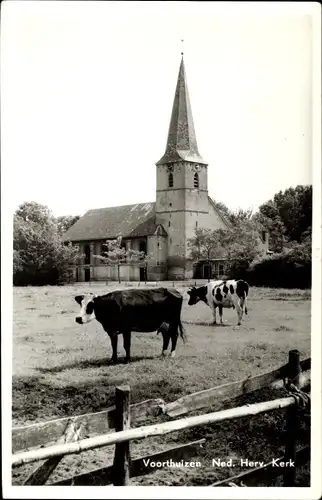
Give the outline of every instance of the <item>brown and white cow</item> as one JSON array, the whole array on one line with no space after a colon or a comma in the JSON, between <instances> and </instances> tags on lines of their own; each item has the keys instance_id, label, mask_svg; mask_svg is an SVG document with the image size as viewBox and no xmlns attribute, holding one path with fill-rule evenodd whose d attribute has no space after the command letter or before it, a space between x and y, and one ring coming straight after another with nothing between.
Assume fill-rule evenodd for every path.
<instances>
[{"instance_id":1,"label":"brown and white cow","mask_svg":"<svg viewBox=\"0 0 322 500\"><path fill-rule=\"evenodd\" d=\"M248 283L242 280L227 280L223 281L213 281L204 286L198 288L194 287L188 291L189 297L188 305L193 305L200 301L205 302L212 310L214 319L213 323L216 324L216 308L218 307L219 311L220 321L221 325L223 322L222 312L224 308L232 308L236 309L238 320L238 324L240 326L244 311L247 316L247 300L249 288Z\"/></svg>"}]
</instances>

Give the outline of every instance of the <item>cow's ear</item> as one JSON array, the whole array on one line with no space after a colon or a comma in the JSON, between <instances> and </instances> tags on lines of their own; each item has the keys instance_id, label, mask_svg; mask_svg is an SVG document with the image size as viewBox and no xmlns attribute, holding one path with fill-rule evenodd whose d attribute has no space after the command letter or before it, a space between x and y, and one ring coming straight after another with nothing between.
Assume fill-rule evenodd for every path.
<instances>
[{"instance_id":1,"label":"cow's ear","mask_svg":"<svg viewBox=\"0 0 322 500\"><path fill-rule=\"evenodd\" d=\"M80 305L81 305L83 298L84 300L84 295L78 295L80 296L75 296L75 301Z\"/></svg>"},{"instance_id":2,"label":"cow's ear","mask_svg":"<svg viewBox=\"0 0 322 500\"><path fill-rule=\"evenodd\" d=\"M187 292L188 295L191 295L191 291L189 289Z\"/></svg>"}]
</instances>

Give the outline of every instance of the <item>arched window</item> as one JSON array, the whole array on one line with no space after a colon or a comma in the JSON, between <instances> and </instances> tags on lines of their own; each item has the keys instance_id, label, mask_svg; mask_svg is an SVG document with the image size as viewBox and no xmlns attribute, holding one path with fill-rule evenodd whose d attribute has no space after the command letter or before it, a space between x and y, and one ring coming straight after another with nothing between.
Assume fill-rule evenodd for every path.
<instances>
[{"instance_id":1,"label":"arched window","mask_svg":"<svg viewBox=\"0 0 322 500\"><path fill-rule=\"evenodd\" d=\"M173 187L173 174L171 173L169 173L168 180L168 185L170 188Z\"/></svg>"},{"instance_id":2,"label":"arched window","mask_svg":"<svg viewBox=\"0 0 322 500\"><path fill-rule=\"evenodd\" d=\"M199 178L198 173L195 173L194 176L194 188L199 188Z\"/></svg>"}]
</instances>

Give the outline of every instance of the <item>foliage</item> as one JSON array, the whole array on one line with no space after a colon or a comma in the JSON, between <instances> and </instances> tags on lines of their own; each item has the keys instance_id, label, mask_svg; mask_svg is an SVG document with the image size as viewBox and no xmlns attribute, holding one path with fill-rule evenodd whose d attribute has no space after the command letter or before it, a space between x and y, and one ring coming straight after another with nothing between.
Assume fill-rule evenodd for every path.
<instances>
[{"instance_id":1,"label":"foliage","mask_svg":"<svg viewBox=\"0 0 322 500\"><path fill-rule=\"evenodd\" d=\"M311 242L309 236L301 243L293 242L290 246L281 252L266 256L260 259L254 260L247 272L247 279L250 284L257 286L263 286L289 288L309 288L311 285Z\"/></svg>"},{"instance_id":2,"label":"foliage","mask_svg":"<svg viewBox=\"0 0 322 500\"><path fill-rule=\"evenodd\" d=\"M222 245L220 241L220 231L213 231L205 229L198 228L195 232L195 236L188 240L188 247L190 254L191 259L195 261L200 260L210 260L224 255Z\"/></svg>"},{"instance_id":3,"label":"foliage","mask_svg":"<svg viewBox=\"0 0 322 500\"><path fill-rule=\"evenodd\" d=\"M276 252L281 252L285 245L287 240L285 234L285 228L279 214L277 209L271 200L265 204L261 206L259 212L254 216L257 221L268 231L269 237L269 246L271 251Z\"/></svg>"},{"instance_id":4,"label":"foliage","mask_svg":"<svg viewBox=\"0 0 322 500\"><path fill-rule=\"evenodd\" d=\"M276 193L272 199L261 205L257 213L253 214L251 210L239 210L233 214L223 203L216 203L217 208L223 212L233 226L232 231L226 231L226 236L220 235L221 245L224 249L224 258L231 260L230 275L236 277L244 277L249 265L253 262L248 274L259 285L283 286L278 284L297 283L299 287L310 282L311 264L312 198L312 185L299 185L294 188L290 187L283 192ZM258 232L264 229L269 233L269 250L275 253L270 257L262 257L257 242ZM217 253L218 244L215 238L213 250L209 249L209 254L219 258L223 253ZM198 253L195 246L195 258Z\"/></svg>"},{"instance_id":5,"label":"foliage","mask_svg":"<svg viewBox=\"0 0 322 500\"><path fill-rule=\"evenodd\" d=\"M251 221L247 220L234 226L229 230L225 230L221 229L213 231L209 230L197 229L194 237L188 240L188 245L191 259L196 262L201 260L210 261L213 259L221 258L230 262L229 275L236 277L241 277L252 261L262 253L262 251L259 246L258 233L256 226Z\"/></svg>"},{"instance_id":6,"label":"foliage","mask_svg":"<svg viewBox=\"0 0 322 500\"><path fill-rule=\"evenodd\" d=\"M80 219L80 215L75 215L77 216L60 216L55 219L58 233L62 236L64 233Z\"/></svg>"},{"instance_id":7,"label":"foliage","mask_svg":"<svg viewBox=\"0 0 322 500\"><path fill-rule=\"evenodd\" d=\"M79 256L79 249L75 246L62 244L55 220L48 207L34 202L25 202L17 210L14 216L13 253L13 281L15 285L44 285L48 284L52 285L64 282L69 279L69 272L70 267Z\"/></svg>"},{"instance_id":8,"label":"foliage","mask_svg":"<svg viewBox=\"0 0 322 500\"><path fill-rule=\"evenodd\" d=\"M223 242L225 250L224 257L230 262L229 271L229 277L234 278L243 278L245 273L252 261L262 255L263 251L259 245L259 235L257 229L251 224L243 223L234 227L233 230L227 232L226 236Z\"/></svg>"},{"instance_id":9,"label":"foliage","mask_svg":"<svg viewBox=\"0 0 322 500\"><path fill-rule=\"evenodd\" d=\"M303 233L307 233L310 229L312 224L312 185L299 185L294 188L292 187L287 189L283 192L281 191L274 195L273 199L260 206L257 218L269 232L270 236L270 249L275 252L281 252L286 245L291 241L301 242Z\"/></svg>"},{"instance_id":10,"label":"foliage","mask_svg":"<svg viewBox=\"0 0 322 500\"><path fill-rule=\"evenodd\" d=\"M255 221L253 219L253 211L252 209L248 209L244 210L239 208L238 210L234 212L230 212L229 216L229 220L234 227L238 227L242 224L246 226L248 225L253 226L255 225Z\"/></svg>"},{"instance_id":11,"label":"foliage","mask_svg":"<svg viewBox=\"0 0 322 500\"><path fill-rule=\"evenodd\" d=\"M107 240L103 247L105 247L102 252L102 255L93 255L98 259L108 266L117 266L118 272L118 281L121 282L120 275L120 265L127 263L140 263L146 265L148 259L148 255L145 252L132 249L126 249L123 241L121 235L117 239Z\"/></svg>"},{"instance_id":12,"label":"foliage","mask_svg":"<svg viewBox=\"0 0 322 500\"><path fill-rule=\"evenodd\" d=\"M48 207L35 202L25 202L19 206L14 215L20 220L25 222L36 223L43 227L51 224L55 221Z\"/></svg>"}]
</instances>

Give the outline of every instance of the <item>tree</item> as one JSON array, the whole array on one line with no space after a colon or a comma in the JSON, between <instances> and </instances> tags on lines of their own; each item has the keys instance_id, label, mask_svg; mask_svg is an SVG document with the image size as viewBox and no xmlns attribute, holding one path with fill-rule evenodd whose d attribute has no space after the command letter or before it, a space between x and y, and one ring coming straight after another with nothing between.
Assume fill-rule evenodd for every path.
<instances>
[{"instance_id":1,"label":"tree","mask_svg":"<svg viewBox=\"0 0 322 500\"><path fill-rule=\"evenodd\" d=\"M196 262L201 260L205 260L210 264L212 259L219 258L226 260L230 263L230 272L236 277L244 272L255 258L261 255L262 251L259 246L257 225L250 220L239 224L228 230L219 229L214 231L201 229L196 229L194 237L188 240L188 245L191 259Z\"/></svg>"},{"instance_id":2,"label":"tree","mask_svg":"<svg viewBox=\"0 0 322 500\"><path fill-rule=\"evenodd\" d=\"M67 245L62 244L55 220L50 210L46 206L33 202L25 202L17 210L14 216L13 255L13 262L14 284L19 285L35 285L56 284L68 279L70 267L79 256L79 250L77 246Z\"/></svg>"},{"instance_id":3,"label":"tree","mask_svg":"<svg viewBox=\"0 0 322 500\"><path fill-rule=\"evenodd\" d=\"M195 262L202 260L207 261L210 266L210 264L212 259L217 258L222 256L224 251L220 239L220 233L205 229L199 228L195 230L195 237L188 239L188 249L190 254L190 258ZM210 278L207 279L210 281Z\"/></svg>"},{"instance_id":4,"label":"tree","mask_svg":"<svg viewBox=\"0 0 322 500\"><path fill-rule=\"evenodd\" d=\"M223 256L229 263L229 274L233 277L238 278L242 278L246 270L254 259L263 254L263 250L259 247L259 234L256 225L253 225L251 221L246 222L248 223L243 223L226 232L222 242L224 250Z\"/></svg>"},{"instance_id":5,"label":"tree","mask_svg":"<svg viewBox=\"0 0 322 500\"><path fill-rule=\"evenodd\" d=\"M312 186L310 185L305 186L299 185L294 188L290 187L283 192L281 191L274 196L274 203L278 210L286 231L286 235L289 240L293 240L300 241L302 233L308 229L312 224Z\"/></svg>"},{"instance_id":6,"label":"tree","mask_svg":"<svg viewBox=\"0 0 322 500\"><path fill-rule=\"evenodd\" d=\"M283 249L287 240L285 234L285 227L279 213L277 208L272 200L271 200L260 206L259 211L254 217L269 233L269 241L270 249L274 252L281 252Z\"/></svg>"},{"instance_id":7,"label":"tree","mask_svg":"<svg viewBox=\"0 0 322 500\"><path fill-rule=\"evenodd\" d=\"M75 216L60 216L55 219L55 220L57 227L58 232L62 237L66 231L72 226L80 219L80 218L79 214Z\"/></svg>"},{"instance_id":8,"label":"tree","mask_svg":"<svg viewBox=\"0 0 322 500\"><path fill-rule=\"evenodd\" d=\"M223 202L218 202L214 200L212 200L218 210L225 216L229 219L232 212L231 211Z\"/></svg>"},{"instance_id":9,"label":"tree","mask_svg":"<svg viewBox=\"0 0 322 500\"><path fill-rule=\"evenodd\" d=\"M241 224L245 224L254 222L253 217L253 210L251 209L246 209L246 210L239 208L238 210L234 212L230 212L229 216L229 220L233 226L237 227Z\"/></svg>"},{"instance_id":10,"label":"tree","mask_svg":"<svg viewBox=\"0 0 322 500\"><path fill-rule=\"evenodd\" d=\"M302 234L311 231L312 219L312 185L303 186L299 185L294 188L289 188L274 195L273 199L270 200L260 206L259 211L256 215L257 220L268 230L270 237L270 249L275 252L280 252L292 241L296 241L300 242L302 238Z\"/></svg>"},{"instance_id":11,"label":"tree","mask_svg":"<svg viewBox=\"0 0 322 500\"><path fill-rule=\"evenodd\" d=\"M117 239L109 240L104 244L105 248L102 253L102 255L96 255L94 256L108 266L117 266L118 278L119 283L121 283L120 272L120 268L122 264L143 264L146 268L147 258L148 258L145 252L132 249L126 249L123 243L121 235Z\"/></svg>"},{"instance_id":12,"label":"tree","mask_svg":"<svg viewBox=\"0 0 322 500\"><path fill-rule=\"evenodd\" d=\"M18 208L15 213L16 217L25 222L34 223L38 224L43 227L46 227L54 223L54 218L51 211L47 206L40 204L36 202L23 202Z\"/></svg>"}]
</instances>

